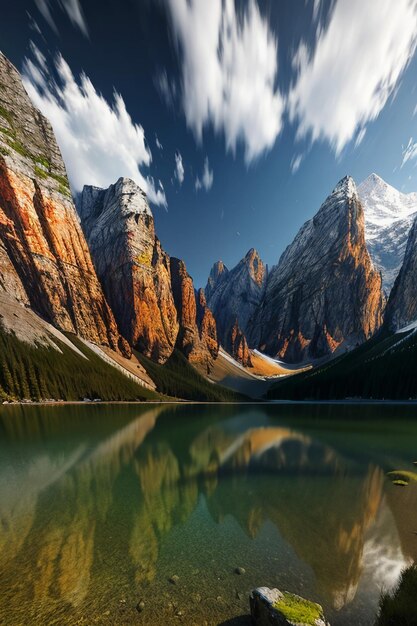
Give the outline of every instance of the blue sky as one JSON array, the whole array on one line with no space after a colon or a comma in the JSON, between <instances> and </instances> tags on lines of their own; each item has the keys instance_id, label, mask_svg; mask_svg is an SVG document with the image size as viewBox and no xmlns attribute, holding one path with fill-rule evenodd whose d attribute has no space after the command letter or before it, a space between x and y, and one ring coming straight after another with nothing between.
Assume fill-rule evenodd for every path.
<instances>
[{"instance_id":1,"label":"blue sky","mask_svg":"<svg viewBox=\"0 0 417 626\"><path fill-rule=\"evenodd\" d=\"M36 103L52 121L64 156L74 191L86 184L108 185L122 175L134 177L150 197L160 239L169 254L183 258L198 287L204 285L212 263L220 258L231 268L254 246L267 264L274 265L303 222L312 216L340 178L349 172L358 183L374 171L404 192L417 190L417 117L416 0L243 0L100 0L15 0L1 13L0 48L25 75L25 84Z\"/></svg>"}]
</instances>

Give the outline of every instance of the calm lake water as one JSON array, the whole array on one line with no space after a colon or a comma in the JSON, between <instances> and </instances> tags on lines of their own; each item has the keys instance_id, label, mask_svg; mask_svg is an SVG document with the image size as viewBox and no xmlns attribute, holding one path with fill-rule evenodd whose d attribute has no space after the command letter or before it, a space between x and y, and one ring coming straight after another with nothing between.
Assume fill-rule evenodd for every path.
<instances>
[{"instance_id":1,"label":"calm lake water","mask_svg":"<svg viewBox=\"0 0 417 626\"><path fill-rule=\"evenodd\" d=\"M332 626L372 625L380 592L394 585L402 568L417 559L417 486L395 487L386 477L387 470L412 469L417 456L417 410L411 406L179 405L152 406L120 405L76 405L48 407L0 406L0 624L87 624L248 624L248 592L257 585L273 586L299 593L322 604ZM140 614L135 607L142 599L146 606ZM236 567L244 567L246 574L236 575ZM176 585L168 580L174 575L180 577Z\"/></svg>"}]
</instances>

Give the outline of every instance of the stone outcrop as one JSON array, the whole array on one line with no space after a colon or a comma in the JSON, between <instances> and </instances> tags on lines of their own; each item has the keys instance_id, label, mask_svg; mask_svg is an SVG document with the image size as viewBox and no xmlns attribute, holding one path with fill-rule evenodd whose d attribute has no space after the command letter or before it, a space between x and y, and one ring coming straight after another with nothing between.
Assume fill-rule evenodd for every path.
<instances>
[{"instance_id":1,"label":"stone outcrop","mask_svg":"<svg viewBox=\"0 0 417 626\"><path fill-rule=\"evenodd\" d=\"M414 222L409 235L403 263L401 269L392 289L386 308L384 323L390 330L397 330L417 321L417 217Z\"/></svg>"},{"instance_id":2,"label":"stone outcrop","mask_svg":"<svg viewBox=\"0 0 417 626\"><path fill-rule=\"evenodd\" d=\"M199 288L197 295L197 321L200 338L206 345L208 350L213 358L217 358L219 347L217 335L217 328L215 319L211 311L207 305L204 289Z\"/></svg>"},{"instance_id":3,"label":"stone outcrop","mask_svg":"<svg viewBox=\"0 0 417 626\"><path fill-rule=\"evenodd\" d=\"M188 273L184 262L176 258L170 258L173 295L178 314L179 324L179 332L177 342L177 346L184 354L191 363L206 365L209 372L213 361L217 356L218 351L217 336L214 320L205 302L204 292L199 292L197 301L192 278Z\"/></svg>"},{"instance_id":4,"label":"stone outcrop","mask_svg":"<svg viewBox=\"0 0 417 626\"><path fill-rule=\"evenodd\" d=\"M0 52L0 288L23 304L29 306L43 318L61 330L76 333L88 340L130 353L127 343L121 338L113 315L106 301L95 271L73 202L63 161L50 124L32 104L23 86L20 75L14 66Z\"/></svg>"},{"instance_id":5,"label":"stone outcrop","mask_svg":"<svg viewBox=\"0 0 417 626\"><path fill-rule=\"evenodd\" d=\"M241 330L245 333L250 319L261 302L265 288L267 276L267 269L256 250L251 249L241 261L230 272L220 260L212 267L206 288L207 302L215 317L220 341L226 350L230 349L230 340L231 330L237 320Z\"/></svg>"},{"instance_id":6,"label":"stone outcrop","mask_svg":"<svg viewBox=\"0 0 417 626\"><path fill-rule=\"evenodd\" d=\"M329 626L329 624L325 619L322 607L297 595L286 592L282 592L276 588L272 589L265 587L261 587L252 591L250 597L250 604L252 620L255 626Z\"/></svg>"},{"instance_id":7,"label":"stone outcrop","mask_svg":"<svg viewBox=\"0 0 417 626\"><path fill-rule=\"evenodd\" d=\"M229 352L233 358L245 367L251 367L252 363L250 353L245 335L240 328L236 318L235 322L230 331L230 337L228 337L226 343Z\"/></svg>"},{"instance_id":8,"label":"stone outcrop","mask_svg":"<svg viewBox=\"0 0 417 626\"><path fill-rule=\"evenodd\" d=\"M364 213L353 179L345 176L323 204L315 217L304 224L293 241L284 252L278 264L270 272L262 301L251 321L247 333L250 347L257 347L268 354L293 362L297 362L332 354L338 347L349 348L359 344L371 337L381 325L384 300L381 289L381 277L374 267L365 243Z\"/></svg>"},{"instance_id":9,"label":"stone outcrop","mask_svg":"<svg viewBox=\"0 0 417 626\"><path fill-rule=\"evenodd\" d=\"M133 180L121 178L106 190L89 186L84 187L78 205L82 224L98 274L121 331L131 344L148 357L160 363L165 362L173 352L179 329L178 318L171 287L171 273L169 257L163 249L156 235L153 216L144 193Z\"/></svg>"}]
</instances>

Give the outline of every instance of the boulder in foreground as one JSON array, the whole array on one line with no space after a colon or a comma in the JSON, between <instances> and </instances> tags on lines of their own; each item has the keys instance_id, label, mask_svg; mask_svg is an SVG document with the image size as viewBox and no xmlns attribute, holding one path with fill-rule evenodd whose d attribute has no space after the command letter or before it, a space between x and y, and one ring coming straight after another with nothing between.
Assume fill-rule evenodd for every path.
<instances>
[{"instance_id":1,"label":"boulder in foreground","mask_svg":"<svg viewBox=\"0 0 417 626\"><path fill-rule=\"evenodd\" d=\"M251 615L255 626L329 626L329 624L325 619L322 607L318 604L304 599L297 595L275 589L271 589L266 587L261 587L252 591L250 598Z\"/></svg>"}]
</instances>

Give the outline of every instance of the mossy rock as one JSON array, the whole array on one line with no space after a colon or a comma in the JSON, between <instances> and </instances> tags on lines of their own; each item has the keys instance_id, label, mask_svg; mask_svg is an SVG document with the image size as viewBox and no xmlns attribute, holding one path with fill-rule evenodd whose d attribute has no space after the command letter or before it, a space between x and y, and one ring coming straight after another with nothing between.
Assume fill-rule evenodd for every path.
<instances>
[{"instance_id":1,"label":"mossy rock","mask_svg":"<svg viewBox=\"0 0 417 626\"><path fill-rule=\"evenodd\" d=\"M322 607L318 604L291 593L264 587L253 590L250 597L251 615L255 625L258 626L329 626L325 619Z\"/></svg>"},{"instance_id":2,"label":"mossy rock","mask_svg":"<svg viewBox=\"0 0 417 626\"><path fill-rule=\"evenodd\" d=\"M288 621L298 624L304 624L308 626L315 626L322 615L322 607L315 603L307 600L297 595L286 592L282 593L282 599L273 604L273 608L281 612Z\"/></svg>"}]
</instances>

